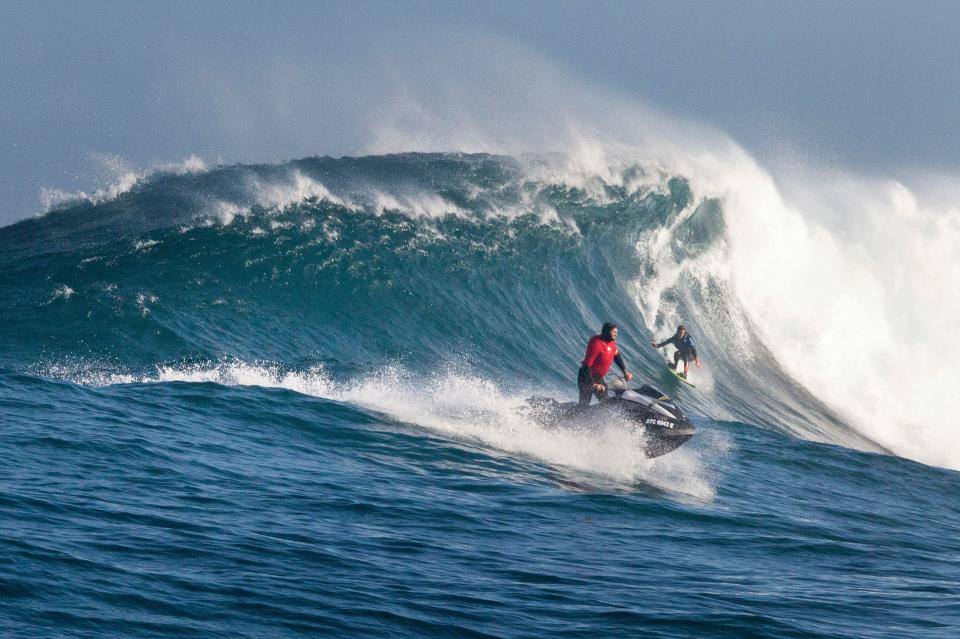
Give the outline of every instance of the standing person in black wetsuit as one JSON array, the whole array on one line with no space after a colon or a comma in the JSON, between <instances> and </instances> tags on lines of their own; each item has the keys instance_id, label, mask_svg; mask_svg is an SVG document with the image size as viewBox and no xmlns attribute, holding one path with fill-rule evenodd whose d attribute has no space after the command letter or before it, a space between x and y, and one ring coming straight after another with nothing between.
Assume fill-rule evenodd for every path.
<instances>
[{"instance_id":1,"label":"standing person in black wetsuit","mask_svg":"<svg viewBox=\"0 0 960 639\"><path fill-rule=\"evenodd\" d=\"M682 357L684 363L684 368L683 372L679 374L686 378L688 373L690 359L694 360L698 368L702 368L701 362L691 337L687 332L684 325L679 325L676 334L662 342L650 341L655 348L660 348L671 343L678 349L674 354L674 368L676 369Z\"/></svg>"},{"instance_id":2,"label":"standing person in black wetsuit","mask_svg":"<svg viewBox=\"0 0 960 639\"><path fill-rule=\"evenodd\" d=\"M594 393L599 398L604 398L607 389L604 378L608 371L612 362L616 362L618 366L623 372L626 381L630 381L633 376L626 368L615 342L618 332L617 326L610 322L603 324L601 334L592 336L588 342L585 357L578 372L579 407L585 407L589 405Z\"/></svg>"}]
</instances>

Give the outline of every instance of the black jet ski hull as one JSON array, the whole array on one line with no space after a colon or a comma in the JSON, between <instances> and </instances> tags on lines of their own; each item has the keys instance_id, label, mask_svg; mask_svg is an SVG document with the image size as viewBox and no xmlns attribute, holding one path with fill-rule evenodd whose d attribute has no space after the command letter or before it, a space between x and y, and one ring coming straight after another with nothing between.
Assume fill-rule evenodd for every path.
<instances>
[{"instance_id":1,"label":"black jet ski hull","mask_svg":"<svg viewBox=\"0 0 960 639\"><path fill-rule=\"evenodd\" d=\"M658 457L674 451L693 437L697 430L691 426L684 428L670 428L645 426L645 430L644 449L647 457Z\"/></svg>"},{"instance_id":2,"label":"black jet ski hull","mask_svg":"<svg viewBox=\"0 0 960 639\"><path fill-rule=\"evenodd\" d=\"M678 406L661 393L658 399L644 397L652 404L657 404L665 400L669 401L659 409L626 399L620 394L583 408L578 407L576 403L561 403L551 398L537 397L528 400L530 417L547 427L570 425L577 423L594 423L613 420L629 422L642 431L644 451L648 457L658 457L673 451L696 435L696 429Z\"/></svg>"}]
</instances>

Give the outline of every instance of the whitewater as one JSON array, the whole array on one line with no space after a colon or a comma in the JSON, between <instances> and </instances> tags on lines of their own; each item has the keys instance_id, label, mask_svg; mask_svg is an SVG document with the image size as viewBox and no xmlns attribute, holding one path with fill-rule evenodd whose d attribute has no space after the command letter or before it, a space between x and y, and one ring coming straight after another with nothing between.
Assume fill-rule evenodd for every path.
<instances>
[{"instance_id":1,"label":"whitewater","mask_svg":"<svg viewBox=\"0 0 960 639\"><path fill-rule=\"evenodd\" d=\"M960 323L960 211L932 189L838 173L776 176L727 139L635 145L583 136L559 150L507 153L411 152L210 167L199 160L123 174L114 185L88 193L47 192L45 213L0 230L0 447L9 463L0 474L8 568L0 583L3 632L10 636L452 636L648 636L948 637L960 622L956 492L960 442L954 435L958 343L943 336ZM605 320L619 323L621 349L633 374L677 397L700 431L690 443L663 458L645 459L637 432L620 422L559 431L540 427L523 409L534 393L572 400L583 345ZM649 341L669 336L680 322L691 329L704 362L692 390L673 380Z\"/></svg>"}]
</instances>

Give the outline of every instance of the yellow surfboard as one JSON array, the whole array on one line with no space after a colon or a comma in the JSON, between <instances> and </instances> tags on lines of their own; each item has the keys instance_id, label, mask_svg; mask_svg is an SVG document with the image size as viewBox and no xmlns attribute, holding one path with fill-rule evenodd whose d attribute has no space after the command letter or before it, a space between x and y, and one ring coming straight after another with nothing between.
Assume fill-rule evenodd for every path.
<instances>
[{"instance_id":1,"label":"yellow surfboard","mask_svg":"<svg viewBox=\"0 0 960 639\"><path fill-rule=\"evenodd\" d=\"M686 378L679 373L668 361L667 364L667 368L677 379L690 386L695 388L696 386Z\"/></svg>"}]
</instances>

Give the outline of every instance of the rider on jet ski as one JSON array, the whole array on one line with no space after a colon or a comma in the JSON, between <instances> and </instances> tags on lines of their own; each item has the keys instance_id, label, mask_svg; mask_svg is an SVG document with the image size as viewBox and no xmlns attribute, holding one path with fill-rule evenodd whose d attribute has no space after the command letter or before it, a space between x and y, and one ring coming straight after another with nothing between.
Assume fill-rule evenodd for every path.
<instances>
[{"instance_id":1,"label":"rider on jet ski","mask_svg":"<svg viewBox=\"0 0 960 639\"><path fill-rule=\"evenodd\" d=\"M578 373L579 407L588 406L594 393L600 400L605 396L607 388L603 378L608 372L612 362L616 362L618 366L623 372L626 381L630 381L633 376L626 368L615 341L618 333L617 325L608 322L603 324L600 334L592 336L588 342L585 356Z\"/></svg>"}]
</instances>

